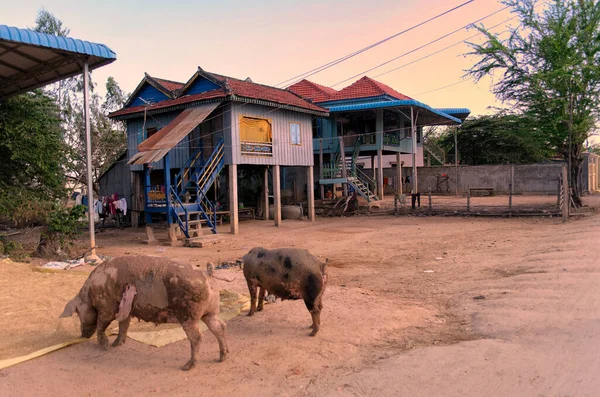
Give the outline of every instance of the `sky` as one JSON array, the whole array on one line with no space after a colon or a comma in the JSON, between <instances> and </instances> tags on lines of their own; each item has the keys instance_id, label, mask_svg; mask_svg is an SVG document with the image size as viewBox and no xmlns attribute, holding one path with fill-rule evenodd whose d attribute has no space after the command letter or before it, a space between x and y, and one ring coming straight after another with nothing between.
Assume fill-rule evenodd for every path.
<instances>
[{"instance_id":1,"label":"sky","mask_svg":"<svg viewBox=\"0 0 600 397\"><path fill-rule=\"evenodd\" d=\"M146 72L152 76L184 82L192 76L199 66L208 71L239 78L251 77L254 82L274 85L366 46L461 4L466 0L384 0L276 1L272 0L203 2L178 0L78 1L52 0L38 1L20 0L2 6L1 24L23 28L34 26L37 12L42 6L60 19L71 30L70 37L106 44L117 54L117 61L93 72L93 80L98 83L100 94L107 77L112 75L126 92L132 92ZM367 74L403 93L433 107L467 107L475 115L491 113L490 107L500 105L490 92L492 78L487 78L476 84L470 80L461 82L466 70L476 62L477 58L465 55L470 48L463 43L390 73L377 77L381 73L403 65L475 35L478 31L465 29ZM503 8L497 0L477 0L451 13L309 78L313 81L339 89L360 78L360 76L341 84L336 84L375 66L414 49ZM506 30L506 20L512 16L507 9L481 22L487 26L502 24L492 31L499 32ZM481 34L470 41L482 42Z\"/></svg>"}]
</instances>

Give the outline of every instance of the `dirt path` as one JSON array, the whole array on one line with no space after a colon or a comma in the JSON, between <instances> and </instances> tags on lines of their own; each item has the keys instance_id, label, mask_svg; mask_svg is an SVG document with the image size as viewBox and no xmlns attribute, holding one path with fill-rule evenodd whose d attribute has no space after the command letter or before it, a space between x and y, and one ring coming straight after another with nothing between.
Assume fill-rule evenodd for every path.
<instances>
[{"instance_id":1,"label":"dirt path","mask_svg":"<svg viewBox=\"0 0 600 397\"><path fill-rule=\"evenodd\" d=\"M379 217L319 220L314 226L304 222L284 222L282 231L262 222L242 222L240 237L225 236L219 244L201 249L144 246L136 242L142 237L139 231L106 232L98 237L102 255L146 253L185 260L203 267L206 261L235 259L253 247L301 246L331 260L330 281L326 294L322 329L316 338L307 337L310 318L301 302L275 303L253 318L239 317L227 322L231 356L224 364L215 363L219 350L213 336L206 333L199 368L188 374L177 369L188 359L188 342L180 342L158 349L129 340L126 345L103 353L95 343L83 343L0 372L3 395L89 395L144 394L232 396L256 394L267 396L330 396L535 395L595 395L599 385L595 377L600 361L594 357L599 343L594 338L600 331L600 309L596 291L599 284L597 238L600 234L600 217L588 217L565 225L555 219L491 219ZM223 287L243 292L246 284L239 271L220 271L221 275L238 279ZM60 302L48 304L47 311L58 315L62 309ZM0 329L0 341L11 336ZM59 320L48 325L56 328Z\"/></svg>"}]
</instances>

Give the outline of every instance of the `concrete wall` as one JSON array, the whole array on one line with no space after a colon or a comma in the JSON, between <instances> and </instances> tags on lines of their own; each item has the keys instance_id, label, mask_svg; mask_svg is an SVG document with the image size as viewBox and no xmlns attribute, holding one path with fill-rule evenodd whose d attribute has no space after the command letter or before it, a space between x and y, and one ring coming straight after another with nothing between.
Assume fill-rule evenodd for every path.
<instances>
[{"instance_id":1,"label":"concrete wall","mask_svg":"<svg viewBox=\"0 0 600 397\"><path fill-rule=\"evenodd\" d=\"M511 177L511 172L514 172L514 192L524 194L556 194L559 177L562 171L563 163L546 163L542 164L512 165L458 166L458 189L460 194L466 194L468 187L490 187L494 189L495 193L504 194L508 193ZM456 171L454 166L418 167L418 184L420 192L427 192L431 186L432 191L436 192L437 176L444 174L449 175L448 187L450 193L454 193L456 188ZM406 169L403 174L412 174L412 169ZM446 185L444 184L443 189L446 193Z\"/></svg>"}]
</instances>

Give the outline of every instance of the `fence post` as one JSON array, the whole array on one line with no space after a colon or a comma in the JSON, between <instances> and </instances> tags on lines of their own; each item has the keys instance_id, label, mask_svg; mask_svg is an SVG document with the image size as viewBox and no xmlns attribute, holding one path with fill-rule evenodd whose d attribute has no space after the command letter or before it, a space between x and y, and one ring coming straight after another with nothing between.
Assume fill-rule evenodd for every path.
<instances>
[{"instance_id":1,"label":"fence post","mask_svg":"<svg viewBox=\"0 0 600 397\"><path fill-rule=\"evenodd\" d=\"M470 186L467 186L467 212L470 212L470 201L471 197L470 196Z\"/></svg>"},{"instance_id":2,"label":"fence post","mask_svg":"<svg viewBox=\"0 0 600 397\"><path fill-rule=\"evenodd\" d=\"M569 217L570 197L570 193L568 181L567 168L564 164L562 171L563 190L562 188L563 194L562 208L563 216L563 221L567 221Z\"/></svg>"},{"instance_id":3,"label":"fence post","mask_svg":"<svg viewBox=\"0 0 600 397\"><path fill-rule=\"evenodd\" d=\"M431 212L432 208L432 197L431 186L429 186L428 191L428 203L429 209Z\"/></svg>"},{"instance_id":4,"label":"fence post","mask_svg":"<svg viewBox=\"0 0 600 397\"><path fill-rule=\"evenodd\" d=\"M512 184L513 183L509 184L509 218L513 217L512 216L512 206L513 186Z\"/></svg>"},{"instance_id":5,"label":"fence post","mask_svg":"<svg viewBox=\"0 0 600 397\"><path fill-rule=\"evenodd\" d=\"M558 179L557 194L557 209L560 210L561 206L561 197L562 185L561 176L560 174Z\"/></svg>"}]
</instances>

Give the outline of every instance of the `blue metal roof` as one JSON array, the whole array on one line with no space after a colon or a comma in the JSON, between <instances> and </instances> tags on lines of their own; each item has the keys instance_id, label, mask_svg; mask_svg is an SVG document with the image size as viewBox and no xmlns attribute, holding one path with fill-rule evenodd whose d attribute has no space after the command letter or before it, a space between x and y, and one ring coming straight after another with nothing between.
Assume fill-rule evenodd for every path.
<instances>
[{"instance_id":1,"label":"blue metal roof","mask_svg":"<svg viewBox=\"0 0 600 397\"><path fill-rule=\"evenodd\" d=\"M61 37L49 34L41 33L26 29L22 29L5 25L0 25L0 40L5 40L20 43L55 49L108 59L116 60L116 54L110 48L103 44L94 43L77 39L66 37Z\"/></svg>"},{"instance_id":2,"label":"blue metal roof","mask_svg":"<svg viewBox=\"0 0 600 397\"><path fill-rule=\"evenodd\" d=\"M457 114L469 114L471 113L470 109L466 108L436 108L436 110L437 110L450 115Z\"/></svg>"},{"instance_id":3,"label":"blue metal roof","mask_svg":"<svg viewBox=\"0 0 600 397\"><path fill-rule=\"evenodd\" d=\"M439 116L459 124L463 122L461 120L439 109L435 109L425 104L415 100L395 100L391 101L385 101L368 103L334 106L322 105L329 109L330 113L349 111L356 111L377 109L401 107L412 106L420 108L428 111L435 115Z\"/></svg>"},{"instance_id":4,"label":"blue metal roof","mask_svg":"<svg viewBox=\"0 0 600 397\"><path fill-rule=\"evenodd\" d=\"M32 90L82 73L84 63L87 63L90 70L98 68L116 60L116 54L106 45L66 37L62 37L4 25L0 25L0 100Z\"/></svg>"}]
</instances>

